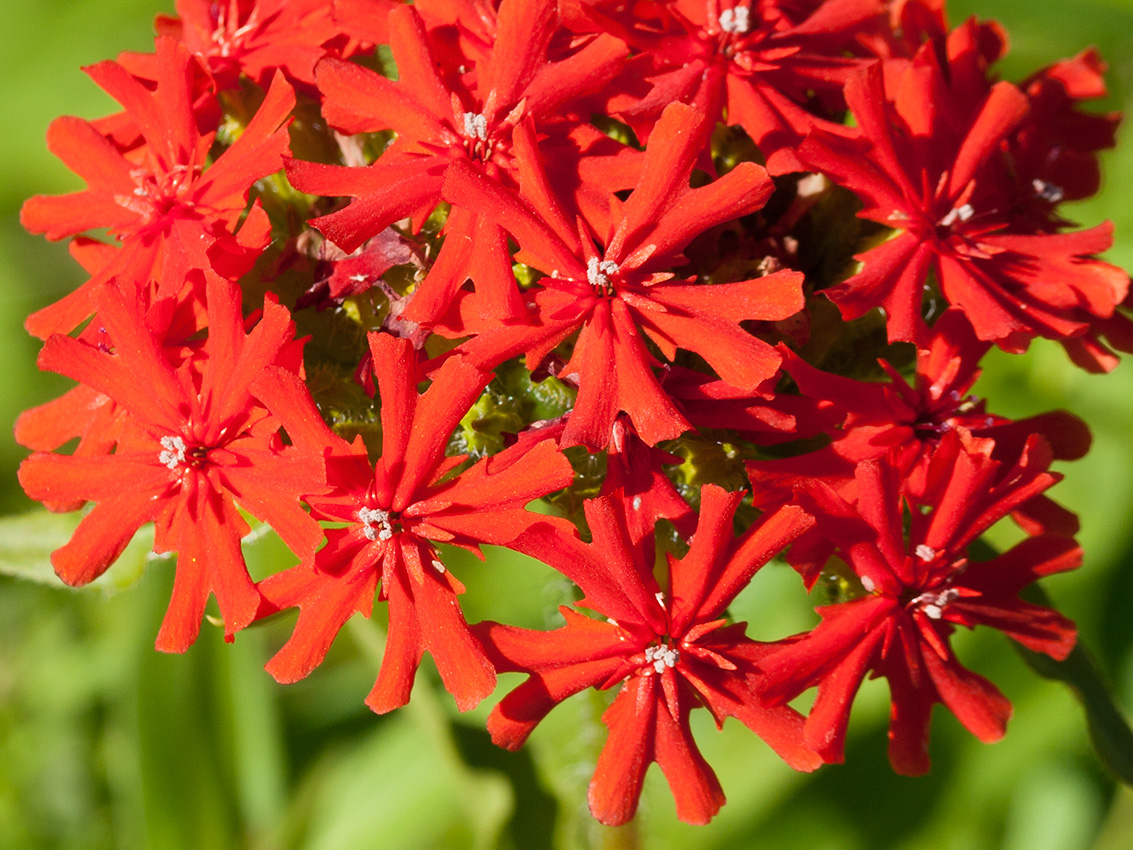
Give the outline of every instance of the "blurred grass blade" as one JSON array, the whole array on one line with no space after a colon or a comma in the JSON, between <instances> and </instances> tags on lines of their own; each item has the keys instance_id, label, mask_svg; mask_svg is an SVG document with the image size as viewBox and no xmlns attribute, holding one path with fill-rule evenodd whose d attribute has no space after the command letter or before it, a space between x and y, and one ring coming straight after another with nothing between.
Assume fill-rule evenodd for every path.
<instances>
[{"instance_id":1,"label":"blurred grass blade","mask_svg":"<svg viewBox=\"0 0 1133 850\"><path fill-rule=\"evenodd\" d=\"M1091 741L1098 757L1114 776L1127 785L1133 786L1133 733L1105 683L1095 663L1079 642L1065 660L1059 661L1016 644L1016 648L1030 667L1041 676L1067 684L1074 692L1084 709Z\"/></svg>"},{"instance_id":2,"label":"blurred grass blade","mask_svg":"<svg viewBox=\"0 0 1133 850\"><path fill-rule=\"evenodd\" d=\"M64 586L53 570L50 560L51 553L69 541L81 518L81 513L54 514L42 509L24 514L0 518L0 575L7 575L59 587ZM138 531L123 553L105 575L90 585L91 588L111 591L124 589L134 584L142 574L153 544L153 526L146 526Z\"/></svg>"}]
</instances>

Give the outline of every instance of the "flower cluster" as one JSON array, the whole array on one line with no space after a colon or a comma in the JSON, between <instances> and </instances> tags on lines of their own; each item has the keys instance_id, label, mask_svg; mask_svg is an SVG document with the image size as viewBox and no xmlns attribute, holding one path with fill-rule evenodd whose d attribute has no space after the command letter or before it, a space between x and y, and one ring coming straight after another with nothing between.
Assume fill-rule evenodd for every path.
<instances>
[{"instance_id":1,"label":"flower cluster","mask_svg":"<svg viewBox=\"0 0 1133 850\"><path fill-rule=\"evenodd\" d=\"M178 17L159 17L154 54L127 54L85 70L123 109L95 122L64 116L49 127L48 147L88 184L84 191L26 202L23 226L69 244L90 281L26 322L45 343L38 364L79 382L69 393L20 417L16 439L34 452L19 470L25 492L54 511L91 506L52 563L64 582L82 586L105 572L143 523L155 523L155 551L177 553L173 592L156 647L178 653L192 645L213 595L228 639L261 618L298 608L292 634L266 667L282 683L312 674L349 618L388 605L389 636L367 705L379 714L405 705L426 652L462 711L492 695L500 671L528 676L493 708L487 726L496 744L516 749L563 699L590 688L613 695L588 800L595 818L612 825L633 818L647 768L661 766L683 821L707 823L724 803L723 790L692 738L691 711L737 719L798 771L842 760L851 702L867 673L887 679L892 698L889 757L898 773L927 772L930 710L940 702L983 742L1003 735L1011 705L992 683L961 665L950 642L957 627L987 626L1058 660L1075 645L1074 624L1018 594L1042 576L1078 567L1077 519L1048 497L1052 461L1080 458L1091 439L1083 422L1063 411L1012 422L969 394L988 350L1023 351L1036 336L1059 341L1080 367L1107 372L1133 344L1128 275L1094 256L1112 244L1109 224L1079 230L1058 208L1098 189L1097 152L1111 145L1118 118L1081 109L1104 92L1102 61L1089 50L1012 84L993 75L1007 41L997 24L972 20L950 29L940 0L416 0L177 0ZM546 562L576 586L552 632L466 619L445 546L480 554L483 544L509 548ZM812 632L759 643L728 608L774 558L794 566L808 590L826 575L840 581ZM241 551L251 517L271 527L295 555L294 565L254 582ZM1023 539L1000 555L977 543L987 528L1010 515ZM818 692L805 717L792 700L814 687ZM464 579L491 583L491 567Z\"/></svg>"}]
</instances>

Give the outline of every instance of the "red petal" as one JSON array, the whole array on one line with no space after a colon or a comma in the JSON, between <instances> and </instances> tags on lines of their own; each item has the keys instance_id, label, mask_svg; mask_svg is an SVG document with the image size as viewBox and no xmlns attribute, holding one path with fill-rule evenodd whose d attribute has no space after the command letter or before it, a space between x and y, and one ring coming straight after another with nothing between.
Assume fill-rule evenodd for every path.
<instances>
[{"instance_id":1,"label":"red petal","mask_svg":"<svg viewBox=\"0 0 1133 850\"><path fill-rule=\"evenodd\" d=\"M688 710L681 712L679 724L667 711L657 710L656 715L654 748L656 761L666 776L675 801L678 819L686 823L706 825L724 804L725 798L716 775L696 747L689 727Z\"/></svg>"},{"instance_id":2,"label":"red petal","mask_svg":"<svg viewBox=\"0 0 1133 850\"><path fill-rule=\"evenodd\" d=\"M636 676L629 679L619 692L614 702L603 715L603 721L609 729L609 735L601 753L588 792L589 807L594 818L609 826L616 826L628 822L635 814L647 768L654 759L654 733L656 724L657 704L652 685L656 678Z\"/></svg>"},{"instance_id":3,"label":"red petal","mask_svg":"<svg viewBox=\"0 0 1133 850\"><path fill-rule=\"evenodd\" d=\"M1006 136L1019 126L1028 111L1028 99L1019 89L1009 82L1004 81L995 84L991 89L957 153L948 184L948 195L955 198L975 176L977 172L990 158L994 150Z\"/></svg>"},{"instance_id":4,"label":"red petal","mask_svg":"<svg viewBox=\"0 0 1133 850\"><path fill-rule=\"evenodd\" d=\"M389 633L378 677L365 702L375 713L383 714L405 705L409 700L415 675L423 653L421 627L412 598L406 588L409 578L402 568L395 572L389 585L383 587L383 593L388 594L389 602Z\"/></svg>"},{"instance_id":5,"label":"red petal","mask_svg":"<svg viewBox=\"0 0 1133 850\"><path fill-rule=\"evenodd\" d=\"M907 669L895 663L887 672L891 696L888 754L891 765L897 773L909 776L923 775L929 771L930 763L928 752L929 728L932 707L936 702L934 690L925 686L917 687L911 682Z\"/></svg>"},{"instance_id":6,"label":"red petal","mask_svg":"<svg viewBox=\"0 0 1133 850\"><path fill-rule=\"evenodd\" d=\"M536 73L545 62L546 49L557 24L557 4L552 0L511 0L500 5L497 15L495 41L480 80L481 90L494 93L498 112L510 111L511 107L519 102Z\"/></svg>"},{"instance_id":7,"label":"red petal","mask_svg":"<svg viewBox=\"0 0 1133 850\"><path fill-rule=\"evenodd\" d=\"M394 82L362 66L328 56L316 66L316 77L323 99L325 119L336 129L349 134L393 129L400 135L413 139L437 139L449 134L437 117L450 110L446 99L443 112L430 111L427 105L412 97L407 84Z\"/></svg>"},{"instance_id":8,"label":"red petal","mask_svg":"<svg viewBox=\"0 0 1133 850\"><path fill-rule=\"evenodd\" d=\"M56 572L63 581L73 586L85 585L99 576L116 560L142 524L154 519L155 504L150 494L126 490L119 496L103 500L82 520L68 543L53 553L51 560Z\"/></svg>"},{"instance_id":9,"label":"red petal","mask_svg":"<svg viewBox=\"0 0 1133 850\"><path fill-rule=\"evenodd\" d=\"M176 541L178 556L172 597L155 643L157 650L165 652L184 652L196 639L210 592L215 593L225 625L226 637L253 622L260 603L260 596L249 576L242 556L240 541L248 529L227 495L213 491L205 480L195 481L195 493L185 495L185 509L179 512L171 525L171 538Z\"/></svg>"},{"instance_id":10,"label":"red petal","mask_svg":"<svg viewBox=\"0 0 1133 850\"><path fill-rule=\"evenodd\" d=\"M344 533L330 533L327 545L320 551L314 564L303 563L265 579L258 587L272 610L298 606L300 614L290 638L264 668L280 683L290 683L302 679L321 663L342 626L356 612L369 616L380 571L371 563L369 550Z\"/></svg>"},{"instance_id":11,"label":"red petal","mask_svg":"<svg viewBox=\"0 0 1133 850\"><path fill-rule=\"evenodd\" d=\"M240 136L204 173L199 186L199 201L215 207L228 204L243 208L243 201L256 180L280 170L283 166L283 155L288 151L289 137L284 125L295 105L295 92L284 78L281 72L277 72L263 102Z\"/></svg>"},{"instance_id":12,"label":"red petal","mask_svg":"<svg viewBox=\"0 0 1133 850\"><path fill-rule=\"evenodd\" d=\"M1012 712L1011 704L994 685L984 678L963 668L953 656L943 661L935 652L928 651L921 654L942 701L969 731L986 744L996 741L1002 737Z\"/></svg>"}]
</instances>

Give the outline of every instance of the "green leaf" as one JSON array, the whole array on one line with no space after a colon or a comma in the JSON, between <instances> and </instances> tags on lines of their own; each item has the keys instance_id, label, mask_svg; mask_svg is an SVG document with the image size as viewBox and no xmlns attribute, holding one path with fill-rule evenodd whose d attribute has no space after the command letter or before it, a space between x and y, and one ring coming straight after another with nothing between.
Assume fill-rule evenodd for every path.
<instances>
[{"instance_id":1,"label":"green leaf","mask_svg":"<svg viewBox=\"0 0 1133 850\"><path fill-rule=\"evenodd\" d=\"M20 515L0 518L0 574L12 576L60 587L64 586L55 573L50 561L51 553L69 541L81 518L81 513L55 514L43 509ZM104 575L87 587L111 592L124 589L134 584L142 574L153 546L153 526L147 526L137 532L120 557Z\"/></svg>"},{"instance_id":2,"label":"green leaf","mask_svg":"<svg viewBox=\"0 0 1133 850\"><path fill-rule=\"evenodd\" d=\"M1016 648L1030 668L1045 678L1062 682L1069 685L1085 711L1090 739L1100 761L1116 778L1133 787L1133 732L1092 658L1079 641L1066 659L1059 661L1017 644ZM1022 595L1030 601L1053 608L1044 590L1033 584Z\"/></svg>"},{"instance_id":3,"label":"green leaf","mask_svg":"<svg viewBox=\"0 0 1133 850\"><path fill-rule=\"evenodd\" d=\"M1099 759L1114 776L1125 784L1133 786L1133 733L1105 683L1093 659L1079 643L1065 660L1057 661L1041 653L1016 645L1018 650L1028 665L1037 673L1046 678L1063 682L1073 690L1085 712L1091 741Z\"/></svg>"}]
</instances>

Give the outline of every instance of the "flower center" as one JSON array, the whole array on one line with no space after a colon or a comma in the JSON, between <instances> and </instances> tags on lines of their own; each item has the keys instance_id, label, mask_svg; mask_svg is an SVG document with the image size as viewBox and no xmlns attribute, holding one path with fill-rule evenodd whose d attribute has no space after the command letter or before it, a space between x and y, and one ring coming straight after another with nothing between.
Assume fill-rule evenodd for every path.
<instances>
[{"instance_id":1,"label":"flower center","mask_svg":"<svg viewBox=\"0 0 1133 850\"><path fill-rule=\"evenodd\" d=\"M142 168L134 169L131 174L136 184L133 193L134 199L122 199L118 202L142 216L147 224L152 224L170 213L176 207L190 208L194 206L191 196L191 189L197 171L188 165L179 164L167 172L156 174L147 169Z\"/></svg>"},{"instance_id":2,"label":"flower center","mask_svg":"<svg viewBox=\"0 0 1133 850\"><path fill-rule=\"evenodd\" d=\"M601 295L611 295L615 291L610 278L619 272L619 267L615 262L608 260L599 261L597 257L590 257L587 264L587 279L590 285Z\"/></svg>"},{"instance_id":3,"label":"flower center","mask_svg":"<svg viewBox=\"0 0 1133 850\"><path fill-rule=\"evenodd\" d=\"M645 653L645 658L647 663L651 664L654 670L658 674L662 674L666 667L671 668L675 667L679 660L679 651L669 646L659 645L647 647Z\"/></svg>"},{"instance_id":4,"label":"flower center","mask_svg":"<svg viewBox=\"0 0 1133 850\"><path fill-rule=\"evenodd\" d=\"M719 14L718 22L722 31L731 34L744 34L751 30L750 9L745 6L738 6L733 8L726 9Z\"/></svg>"},{"instance_id":5,"label":"flower center","mask_svg":"<svg viewBox=\"0 0 1133 850\"><path fill-rule=\"evenodd\" d=\"M964 223L971 219L975 212L973 207L970 204L966 203L958 207L952 209L938 221L938 227L946 229L951 229L957 222Z\"/></svg>"},{"instance_id":6,"label":"flower center","mask_svg":"<svg viewBox=\"0 0 1133 850\"><path fill-rule=\"evenodd\" d=\"M172 471L185 462L186 444L181 436L165 436L160 439L160 444L164 450L159 453L159 461Z\"/></svg>"},{"instance_id":7,"label":"flower center","mask_svg":"<svg viewBox=\"0 0 1133 850\"><path fill-rule=\"evenodd\" d=\"M469 157L486 163L492 159L496 149L496 141L491 137L486 116L481 113L464 112L463 117L463 134L465 138L465 149Z\"/></svg>"},{"instance_id":8,"label":"flower center","mask_svg":"<svg viewBox=\"0 0 1133 850\"><path fill-rule=\"evenodd\" d=\"M1036 197L1052 204L1056 204L1060 202L1064 196L1063 188L1044 180L1036 178L1032 182L1032 186L1034 190Z\"/></svg>"},{"instance_id":9,"label":"flower center","mask_svg":"<svg viewBox=\"0 0 1133 850\"><path fill-rule=\"evenodd\" d=\"M357 511L357 518L363 525L363 533L366 538L371 541L379 540L386 541L392 537L394 531L391 522L390 513L384 510L367 508L363 507Z\"/></svg>"},{"instance_id":10,"label":"flower center","mask_svg":"<svg viewBox=\"0 0 1133 850\"><path fill-rule=\"evenodd\" d=\"M241 45L242 40L256 28L258 24L259 9L254 7L243 25L239 24L239 11L234 3L230 9L213 4L213 18L214 28L211 34L211 39L217 46L219 55L224 58L230 57Z\"/></svg>"},{"instance_id":11,"label":"flower center","mask_svg":"<svg viewBox=\"0 0 1133 850\"><path fill-rule=\"evenodd\" d=\"M487 137L487 121L485 115L467 112L463 116L464 132L466 137L472 140L486 141Z\"/></svg>"},{"instance_id":12,"label":"flower center","mask_svg":"<svg viewBox=\"0 0 1133 850\"><path fill-rule=\"evenodd\" d=\"M180 435L169 435L160 438L160 443L162 450L159 454L159 462L171 470L175 470L183 466L193 468L198 468L204 465L208 460L208 447L201 445L188 446Z\"/></svg>"},{"instance_id":13,"label":"flower center","mask_svg":"<svg viewBox=\"0 0 1133 850\"><path fill-rule=\"evenodd\" d=\"M939 592L924 592L910 599L905 605L907 610L920 609L930 619L937 620L941 618L945 607L959 596L959 592L952 587Z\"/></svg>"}]
</instances>

